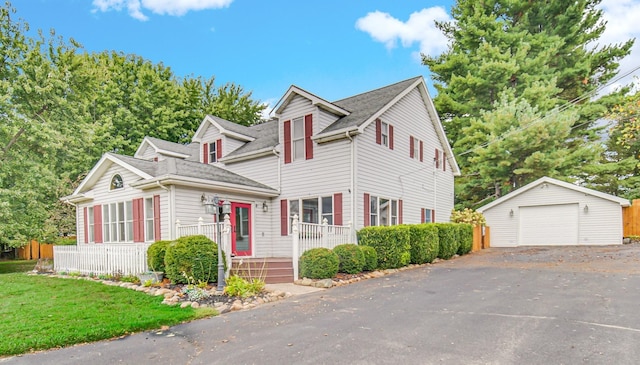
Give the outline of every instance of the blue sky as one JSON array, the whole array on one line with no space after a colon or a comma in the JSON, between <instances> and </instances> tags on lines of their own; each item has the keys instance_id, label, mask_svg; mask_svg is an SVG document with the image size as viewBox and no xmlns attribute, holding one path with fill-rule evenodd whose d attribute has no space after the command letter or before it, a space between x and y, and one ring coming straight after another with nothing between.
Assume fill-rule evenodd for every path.
<instances>
[{"instance_id":1,"label":"blue sky","mask_svg":"<svg viewBox=\"0 0 640 365\"><path fill-rule=\"evenodd\" d=\"M332 101L419 75L423 75L434 94L427 67L420 64L420 52L435 55L446 49L446 41L433 24L433 20L448 20L453 0L414 1L352 0L348 1L262 0L12 0L18 16L28 22L33 30L55 29L57 34L67 39L72 38L81 43L87 51L113 50L127 54L137 54L156 63L161 62L179 76L215 76L217 85L233 82L253 92L253 98L272 105L294 84L325 99ZM609 23L609 28L603 39L607 43L620 42L640 34L640 28L635 25L640 17L640 0L604 0L601 6ZM633 54L621 65L624 70L640 65L640 46L636 44Z\"/></svg>"}]
</instances>

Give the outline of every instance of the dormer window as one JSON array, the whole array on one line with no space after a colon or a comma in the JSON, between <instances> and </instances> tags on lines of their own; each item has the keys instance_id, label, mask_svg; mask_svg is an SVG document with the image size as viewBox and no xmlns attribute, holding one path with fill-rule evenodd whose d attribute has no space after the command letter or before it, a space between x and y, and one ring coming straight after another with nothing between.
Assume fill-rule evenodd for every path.
<instances>
[{"instance_id":1,"label":"dormer window","mask_svg":"<svg viewBox=\"0 0 640 365\"><path fill-rule=\"evenodd\" d=\"M213 163L217 162L217 143L213 142L215 143L209 143L209 163Z\"/></svg>"},{"instance_id":2,"label":"dormer window","mask_svg":"<svg viewBox=\"0 0 640 365\"><path fill-rule=\"evenodd\" d=\"M304 130L304 121L302 117L292 119L292 138L293 156L293 160L300 160L304 159L305 155L305 143L304 139L305 135Z\"/></svg>"},{"instance_id":3,"label":"dormer window","mask_svg":"<svg viewBox=\"0 0 640 365\"><path fill-rule=\"evenodd\" d=\"M112 177L110 186L110 190L122 189L124 186L122 177L118 174L117 174Z\"/></svg>"},{"instance_id":4,"label":"dormer window","mask_svg":"<svg viewBox=\"0 0 640 365\"><path fill-rule=\"evenodd\" d=\"M313 118L312 113L303 117L295 118L291 120L284 121L283 125L284 129L284 163L287 164L293 161L313 159L313 140L311 139L313 132Z\"/></svg>"}]
</instances>

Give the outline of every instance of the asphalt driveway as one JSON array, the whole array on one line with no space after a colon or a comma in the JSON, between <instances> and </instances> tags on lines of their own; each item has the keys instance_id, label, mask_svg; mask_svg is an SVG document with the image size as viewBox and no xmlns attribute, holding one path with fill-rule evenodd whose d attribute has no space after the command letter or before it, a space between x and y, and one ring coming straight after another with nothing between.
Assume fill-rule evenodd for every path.
<instances>
[{"instance_id":1,"label":"asphalt driveway","mask_svg":"<svg viewBox=\"0 0 640 365\"><path fill-rule=\"evenodd\" d=\"M491 249L456 259L324 291L297 296L248 311L231 313L174 327L167 331L142 333L124 338L0 360L9 364L272 364L640 364L640 246L583 247Z\"/></svg>"}]
</instances>

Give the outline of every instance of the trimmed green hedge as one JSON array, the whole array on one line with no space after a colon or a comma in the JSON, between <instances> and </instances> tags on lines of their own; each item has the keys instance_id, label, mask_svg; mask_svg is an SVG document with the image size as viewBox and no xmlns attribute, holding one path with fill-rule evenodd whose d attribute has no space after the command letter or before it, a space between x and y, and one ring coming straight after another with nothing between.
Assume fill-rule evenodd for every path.
<instances>
[{"instance_id":1,"label":"trimmed green hedge","mask_svg":"<svg viewBox=\"0 0 640 365\"><path fill-rule=\"evenodd\" d=\"M377 254L376 250L372 247L359 245L359 247L363 254L365 259L365 263L363 267L363 271L373 271L377 269L378 263Z\"/></svg>"},{"instance_id":2,"label":"trimmed green hedge","mask_svg":"<svg viewBox=\"0 0 640 365\"><path fill-rule=\"evenodd\" d=\"M455 223L435 223L434 225L438 228L439 246L438 257L442 259L449 259L457 253L459 246L458 233L458 229Z\"/></svg>"},{"instance_id":3,"label":"trimmed green hedge","mask_svg":"<svg viewBox=\"0 0 640 365\"><path fill-rule=\"evenodd\" d=\"M334 277L337 273L339 268L339 260L338 255L329 249L325 248L315 248L304 252L300 258L300 276L313 279L325 279Z\"/></svg>"},{"instance_id":4,"label":"trimmed green hedge","mask_svg":"<svg viewBox=\"0 0 640 365\"><path fill-rule=\"evenodd\" d=\"M217 282L217 267L218 263L217 256L217 245L212 241L203 235L190 236L182 237L172 242L167 246L165 256L165 274L173 283L188 283L188 279L184 275L191 277L196 281L209 282ZM223 260L225 259L223 252Z\"/></svg>"},{"instance_id":5,"label":"trimmed green hedge","mask_svg":"<svg viewBox=\"0 0 640 365\"><path fill-rule=\"evenodd\" d=\"M430 263L437 257L439 250L438 228L432 224L416 224L412 225L409 225L411 233L410 249L411 257L411 263L416 264Z\"/></svg>"},{"instance_id":6,"label":"trimmed green hedge","mask_svg":"<svg viewBox=\"0 0 640 365\"><path fill-rule=\"evenodd\" d=\"M351 274L362 273L365 262L365 257L359 246L355 244L342 244L334 247L333 252L338 256L339 260L339 272Z\"/></svg>"},{"instance_id":7,"label":"trimmed green hedge","mask_svg":"<svg viewBox=\"0 0 640 365\"><path fill-rule=\"evenodd\" d=\"M358 232L358 236L359 244L372 247L376 250L378 259L378 269L400 268L409 264L411 256L410 249L410 243L411 235L409 226L405 225L397 226L375 226L365 227Z\"/></svg>"},{"instance_id":8,"label":"trimmed green hedge","mask_svg":"<svg viewBox=\"0 0 640 365\"><path fill-rule=\"evenodd\" d=\"M147 250L147 266L150 271L165 272L165 263L164 265L166 250L168 246L172 241L164 240L163 240L152 243Z\"/></svg>"},{"instance_id":9,"label":"trimmed green hedge","mask_svg":"<svg viewBox=\"0 0 640 365\"><path fill-rule=\"evenodd\" d=\"M459 247L457 251L458 255L464 255L470 253L473 247L473 225L464 223L458 223L458 233Z\"/></svg>"}]
</instances>

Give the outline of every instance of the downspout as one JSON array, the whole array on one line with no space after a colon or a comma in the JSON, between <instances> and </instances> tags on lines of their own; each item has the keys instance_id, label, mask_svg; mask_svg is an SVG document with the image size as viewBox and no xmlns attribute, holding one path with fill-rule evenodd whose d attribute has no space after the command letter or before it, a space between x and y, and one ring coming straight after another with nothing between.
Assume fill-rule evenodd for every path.
<instances>
[{"instance_id":1,"label":"downspout","mask_svg":"<svg viewBox=\"0 0 640 365\"><path fill-rule=\"evenodd\" d=\"M156 185L166 191L167 191L168 195L168 203L167 203L169 214L169 230L170 238L171 240L175 239L175 219L174 215L175 213L172 209L172 203L174 195L173 192L173 185L170 190L170 188L168 188L160 183L160 181L156 181Z\"/></svg>"},{"instance_id":2,"label":"downspout","mask_svg":"<svg viewBox=\"0 0 640 365\"><path fill-rule=\"evenodd\" d=\"M279 159L279 154L275 147L272 150L273 154L277 157L278 157L277 167L278 181L278 188L277 186L278 192L281 192L281 165Z\"/></svg>"},{"instance_id":3,"label":"downspout","mask_svg":"<svg viewBox=\"0 0 640 365\"><path fill-rule=\"evenodd\" d=\"M350 201L350 219L352 230L352 238L353 242L357 242L357 238L355 234L355 222L356 224L355 215L355 202L357 198L356 189L355 179L356 175L355 173L356 163L356 158L355 147L356 149L355 139L350 136L349 131L345 131L345 135L350 141L351 146L350 151L351 157L350 164L351 162L350 171L350 190L351 194Z\"/></svg>"}]
</instances>

